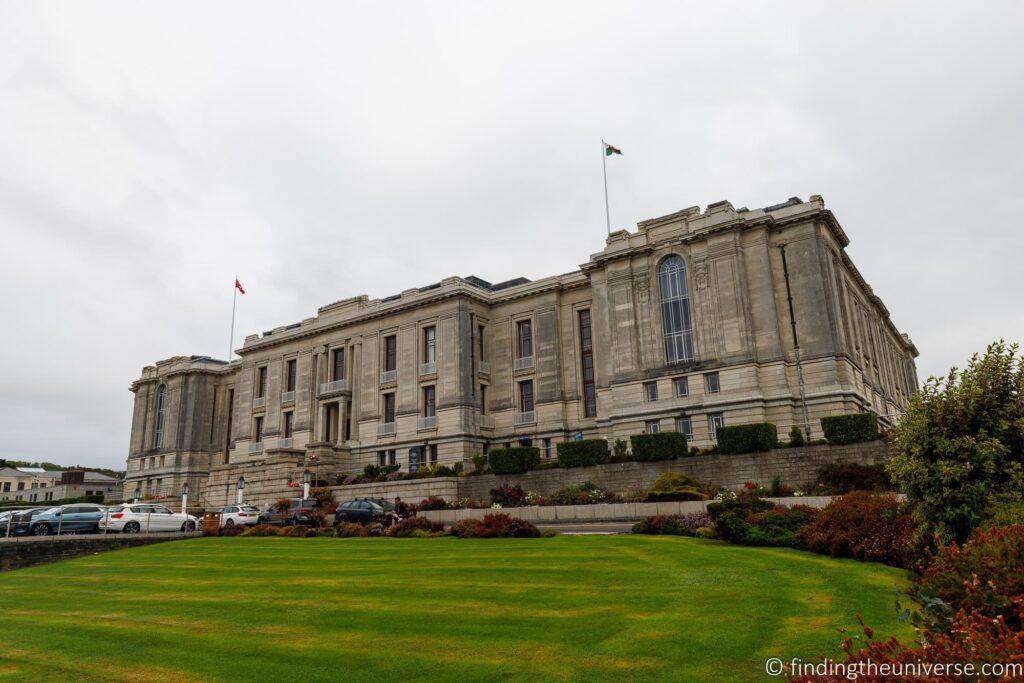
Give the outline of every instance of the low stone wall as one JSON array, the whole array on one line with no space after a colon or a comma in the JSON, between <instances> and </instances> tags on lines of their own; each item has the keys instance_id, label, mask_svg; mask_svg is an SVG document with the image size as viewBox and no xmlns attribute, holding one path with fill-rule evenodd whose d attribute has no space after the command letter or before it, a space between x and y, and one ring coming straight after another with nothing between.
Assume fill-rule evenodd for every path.
<instances>
[{"instance_id":1,"label":"low stone wall","mask_svg":"<svg viewBox=\"0 0 1024 683\"><path fill-rule=\"evenodd\" d=\"M448 525L466 518L480 518L491 512L499 511L513 517L537 523L624 520L637 520L656 515L676 515L704 511L709 501L687 501L685 502L625 503L582 505L504 508L500 510L485 509L466 509L426 511L417 514L422 517ZM780 505L791 506L799 504L823 509L832 500L832 496L805 496L801 497L767 498Z\"/></svg>"},{"instance_id":2,"label":"low stone wall","mask_svg":"<svg viewBox=\"0 0 1024 683\"><path fill-rule=\"evenodd\" d=\"M568 486L589 482L619 494L647 489L657 477L666 472L680 472L698 480L738 490L748 481L768 486L776 475L788 486L796 488L807 486L816 481L818 468L834 462L851 462L867 465L883 464L891 457L885 440L869 442L837 446L825 445L773 450L769 452L737 455L715 454L681 458L669 461L613 463L582 468L537 470L518 475L485 475L454 478L427 479L333 487L336 500L341 501L364 497L393 499L396 495L409 502L418 502L431 495L441 496L447 500L461 498L489 501L491 490L505 483L522 486L524 490L546 496Z\"/></svg>"},{"instance_id":3,"label":"low stone wall","mask_svg":"<svg viewBox=\"0 0 1024 683\"><path fill-rule=\"evenodd\" d=\"M104 551L140 546L191 537L195 534L166 533L158 535L107 535L31 537L24 539L6 539L0 542L0 571L15 569L93 554Z\"/></svg>"}]
</instances>

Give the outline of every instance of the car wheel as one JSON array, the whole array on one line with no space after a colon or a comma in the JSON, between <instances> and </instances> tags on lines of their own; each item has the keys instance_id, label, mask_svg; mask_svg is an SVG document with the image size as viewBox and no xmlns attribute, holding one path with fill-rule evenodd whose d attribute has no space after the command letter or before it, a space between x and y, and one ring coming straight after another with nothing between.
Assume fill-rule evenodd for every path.
<instances>
[{"instance_id":1,"label":"car wheel","mask_svg":"<svg viewBox=\"0 0 1024 683\"><path fill-rule=\"evenodd\" d=\"M235 526L235 521L231 518L230 518L225 522L224 526L227 527L231 527Z\"/></svg>"},{"instance_id":2,"label":"car wheel","mask_svg":"<svg viewBox=\"0 0 1024 683\"><path fill-rule=\"evenodd\" d=\"M190 521L188 521L186 525L187 529L187 531L195 531L196 529L196 522Z\"/></svg>"},{"instance_id":3,"label":"car wheel","mask_svg":"<svg viewBox=\"0 0 1024 683\"><path fill-rule=\"evenodd\" d=\"M132 521L125 524L122 531L123 533L130 534L138 533L141 531L141 527L139 523L134 521Z\"/></svg>"},{"instance_id":4,"label":"car wheel","mask_svg":"<svg viewBox=\"0 0 1024 683\"><path fill-rule=\"evenodd\" d=\"M49 535L50 531L49 525L42 523L31 526L32 535L39 536L44 536Z\"/></svg>"}]
</instances>

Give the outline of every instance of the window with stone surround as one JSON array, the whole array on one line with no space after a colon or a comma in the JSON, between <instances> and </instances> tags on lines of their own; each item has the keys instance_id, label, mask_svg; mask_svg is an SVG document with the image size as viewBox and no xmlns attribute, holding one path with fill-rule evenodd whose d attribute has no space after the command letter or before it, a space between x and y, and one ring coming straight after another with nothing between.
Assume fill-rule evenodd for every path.
<instances>
[{"instance_id":1,"label":"window with stone surround","mask_svg":"<svg viewBox=\"0 0 1024 683\"><path fill-rule=\"evenodd\" d=\"M254 420L254 443L261 443L263 440L263 423L264 419L263 416L257 416Z\"/></svg>"},{"instance_id":2,"label":"window with stone surround","mask_svg":"<svg viewBox=\"0 0 1024 683\"><path fill-rule=\"evenodd\" d=\"M717 429L724 426L724 414L719 412L720 413L713 413L708 415L709 423L709 430L713 441L717 441Z\"/></svg>"},{"instance_id":3,"label":"window with stone surround","mask_svg":"<svg viewBox=\"0 0 1024 683\"><path fill-rule=\"evenodd\" d=\"M384 354L383 363L385 372L396 371L397 363L397 337L394 335L390 335L384 338Z\"/></svg>"},{"instance_id":4,"label":"window with stone surround","mask_svg":"<svg viewBox=\"0 0 1024 683\"><path fill-rule=\"evenodd\" d=\"M262 398L266 397L267 381L267 366L264 365L257 368L257 375L256 398Z\"/></svg>"},{"instance_id":5,"label":"window with stone surround","mask_svg":"<svg viewBox=\"0 0 1024 683\"><path fill-rule=\"evenodd\" d=\"M436 390L434 385L429 385L422 388L423 396L423 417L434 417L436 414Z\"/></svg>"},{"instance_id":6,"label":"window with stone surround","mask_svg":"<svg viewBox=\"0 0 1024 683\"><path fill-rule=\"evenodd\" d=\"M675 419L675 427L676 431L685 434L688 442L692 441L692 421L690 417L686 416L680 416Z\"/></svg>"},{"instance_id":7,"label":"window with stone surround","mask_svg":"<svg viewBox=\"0 0 1024 683\"><path fill-rule=\"evenodd\" d=\"M383 423L395 423L395 393L391 392L392 393L387 393L382 396L383 408Z\"/></svg>"},{"instance_id":8,"label":"window with stone surround","mask_svg":"<svg viewBox=\"0 0 1024 683\"><path fill-rule=\"evenodd\" d=\"M646 382L643 384L645 401L650 402L654 402L658 400L658 391L657 382Z\"/></svg>"},{"instance_id":9,"label":"window with stone surround","mask_svg":"<svg viewBox=\"0 0 1024 683\"><path fill-rule=\"evenodd\" d=\"M660 420L649 420L645 422L645 433L649 434L653 434L660 433Z\"/></svg>"},{"instance_id":10,"label":"window with stone surround","mask_svg":"<svg viewBox=\"0 0 1024 683\"><path fill-rule=\"evenodd\" d=\"M293 411L287 411L283 413L282 428L282 438L291 438L293 430L293 419L294 415Z\"/></svg>"},{"instance_id":11,"label":"window with stone surround","mask_svg":"<svg viewBox=\"0 0 1024 683\"><path fill-rule=\"evenodd\" d=\"M296 390L297 376L297 359L290 359L286 361L285 387L285 391L291 392Z\"/></svg>"},{"instance_id":12,"label":"window with stone surround","mask_svg":"<svg viewBox=\"0 0 1024 683\"><path fill-rule=\"evenodd\" d=\"M581 310L579 314L581 374L584 404L584 417L596 417L596 394L594 368L593 347L591 320L590 310Z\"/></svg>"},{"instance_id":13,"label":"window with stone surround","mask_svg":"<svg viewBox=\"0 0 1024 683\"><path fill-rule=\"evenodd\" d=\"M332 349L332 368L331 381L339 381L345 379L345 349L343 348Z\"/></svg>"},{"instance_id":14,"label":"window with stone surround","mask_svg":"<svg viewBox=\"0 0 1024 683\"><path fill-rule=\"evenodd\" d=\"M677 377L673 379L673 383L675 391L675 395L678 397L684 397L689 395L688 382L688 377Z\"/></svg>"},{"instance_id":15,"label":"window with stone surround","mask_svg":"<svg viewBox=\"0 0 1024 683\"><path fill-rule=\"evenodd\" d=\"M533 356L532 320L522 320L517 322L517 358L525 358Z\"/></svg>"},{"instance_id":16,"label":"window with stone surround","mask_svg":"<svg viewBox=\"0 0 1024 683\"><path fill-rule=\"evenodd\" d=\"M520 413L528 413L534 411L534 403L533 380L527 380L519 383Z\"/></svg>"},{"instance_id":17,"label":"window with stone surround","mask_svg":"<svg viewBox=\"0 0 1024 683\"><path fill-rule=\"evenodd\" d=\"M685 263L681 256L673 255L665 259L659 267L659 279L661 303L662 324L666 357L666 362L670 364L688 362L694 360L694 350L692 334L692 324Z\"/></svg>"},{"instance_id":18,"label":"window with stone surround","mask_svg":"<svg viewBox=\"0 0 1024 683\"><path fill-rule=\"evenodd\" d=\"M718 371L704 374L705 384L705 389L708 394L720 393L720 380Z\"/></svg>"},{"instance_id":19,"label":"window with stone surround","mask_svg":"<svg viewBox=\"0 0 1024 683\"><path fill-rule=\"evenodd\" d=\"M162 384L158 388L157 393L155 417L154 435L153 448L159 448L163 447L163 438L165 417L166 397L166 386Z\"/></svg>"},{"instance_id":20,"label":"window with stone surround","mask_svg":"<svg viewBox=\"0 0 1024 683\"><path fill-rule=\"evenodd\" d=\"M430 326L423 329L423 363L431 364L436 363L436 326Z\"/></svg>"}]
</instances>

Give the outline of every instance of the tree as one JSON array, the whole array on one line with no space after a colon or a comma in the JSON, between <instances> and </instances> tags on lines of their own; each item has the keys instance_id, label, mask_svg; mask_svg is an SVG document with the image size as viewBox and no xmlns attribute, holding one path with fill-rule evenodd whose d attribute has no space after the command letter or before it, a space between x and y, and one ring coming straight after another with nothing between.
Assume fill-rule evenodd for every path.
<instances>
[{"instance_id":1,"label":"tree","mask_svg":"<svg viewBox=\"0 0 1024 683\"><path fill-rule=\"evenodd\" d=\"M288 498L280 498L275 501L272 508L280 514L282 519L282 525L287 525L287 518L291 511L291 500Z\"/></svg>"},{"instance_id":2,"label":"tree","mask_svg":"<svg viewBox=\"0 0 1024 683\"><path fill-rule=\"evenodd\" d=\"M932 377L910 401L906 413L892 433L894 456L887 466L893 480L916 506L916 513L923 532L946 541L964 542L995 504L1020 499L1024 490L1024 361L1018 355L1018 346L1001 341L990 345L983 355L974 354L963 371L953 368L945 379Z\"/></svg>"}]
</instances>

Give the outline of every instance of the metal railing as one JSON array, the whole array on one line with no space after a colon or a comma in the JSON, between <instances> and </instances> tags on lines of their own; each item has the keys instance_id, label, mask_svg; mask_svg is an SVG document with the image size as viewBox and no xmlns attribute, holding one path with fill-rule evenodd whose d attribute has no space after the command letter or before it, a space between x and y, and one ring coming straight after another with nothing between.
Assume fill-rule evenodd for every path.
<instances>
[{"instance_id":1,"label":"metal railing","mask_svg":"<svg viewBox=\"0 0 1024 683\"><path fill-rule=\"evenodd\" d=\"M436 414L435 416L425 417L419 417L417 421L417 430L429 430L437 428L438 420Z\"/></svg>"},{"instance_id":2,"label":"metal railing","mask_svg":"<svg viewBox=\"0 0 1024 683\"><path fill-rule=\"evenodd\" d=\"M278 439L278 447L283 448L291 448L293 445L293 439L290 437L283 437Z\"/></svg>"},{"instance_id":3,"label":"metal railing","mask_svg":"<svg viewBox=\"0 0 1024 683\"><path fill-rule=\"evenodd\" d=\"M478 418L478 424L481 429L492 430L494 429L494 420L493 416L481 414Z\"/></svg>"},{"instance_id":4,"label":"metal railing","mask_svg":"<svg viewBox=\"0 0 1024 683\"><path fill-rule=\"evenodd\" d=\"M254 408L260 408L265 407L266 403L266 397L258 397L253 399L252 406Z\"/></svg>"},{"instance_id":5,"label":"metal railing","mask_svg":"<svg viewBox=\"0 0 1024 683\"><path fill-rule=\"evenodd\" d=\"M513 421L515 426L534 423L536 422L536 415L535 411L527 411L525 412L515 412Z\"/></svg>"},{"instance_id":6,"label":"metal railing","mask_svg":"<svg viewBox=\"0 0 1024 683\"><path fill-rule=\"evenodd\" d=\"M296 397L296 393L293 389L292 391L288 391L282 392L281 397L281 403L285 404L294 402Z\"/></svg>"},{"instance_id":7,"label":"metal railing","mask_svg":"<svg viewBox=\"0 0 1024 683\"><path fill-rule=\"evenodd\" d=\"M40 516L49 508L40 505L5 508L12 513L0 521L0 542L21 542L45 540L61 541L71 537L105 537L110 533L165 535L167 533L176 533L190 536L202 533L201 515L204 508L196 506L188 506L197 513L189 516L184 510L180 512L168 505L143 500L135 503L88 504L102 508L102 516L91 519L73 519L65 523L64 516L66 510L87 504L76 503L57 506L61 511L55 515ZM124 520L125 508L131 505L145 505L150 507L144 514L128 512L129 518ZM16 521L14 516L29 510L40 511ZM162 508L165 512L153 511L153 507ZM112 513L112 507L118 510Z\"/></svg>"},{"instance_id":8,"label":"metal railing","mask_svg":"<svg viewBox=\"0 0 1024 683\"><path fill-rule=\"evenodd\" d=\"M249 445L249 453L252 454L258 453L262 453L263 449L262 441L258 443L253 443Z\"/></svg>"},{"instance_id":9,"label":"metal railing","mask_svg":"<svg viewBox=\"0 0 1024 683\"><path fill-rule=\"evenodd\" d=\"M319 394L322 395L336 392L345 391L348 389L348 381L345 379L339 379L334 381L321 383L319 386Z\"/></svg>"},{"instance_id":10,"label":"metal railing","mask_svg":"<svg viewBox=\"0 0 1024 683\"><path fill-rule=\"evenodd\" d=\"M526 356L514 359L514 371L523 370L535 367L534 366L534 358L531 354L531 356Z\"/></svg>"},{"instance_id":11,"label":"metal railing","mask_svg":"<svg viewBox=\"0 0 1024 683\"><path fill-rule=\"evenodd\" d=\"M436 363L434 362L430 362L428 363L421 363L419 366L419 375L425 375L436 374L437 370Z\"/></svg>"},{"instance_id":12,"label":"metal railing","mask_svg":"<svg viewBox=\"0 0 1024 683\"><path fill-rule=\"evenodd\" d=\"M386 371L380 373L379 383L382 385L395 382L397 379L397 370L392 370Z\"/></svg>"},{"instance_id":13,"label":"metal railing","mask_svg":"<svg viewBox=\"0 0 1024 683\"><path fill-rule=\"evenodd\" d=\"M391 436L395 435L396 431L396 422L390 422L388 423L383 423L378 425L377 432L378 437L385 436Z\"/></svg>"}]
</instances>

